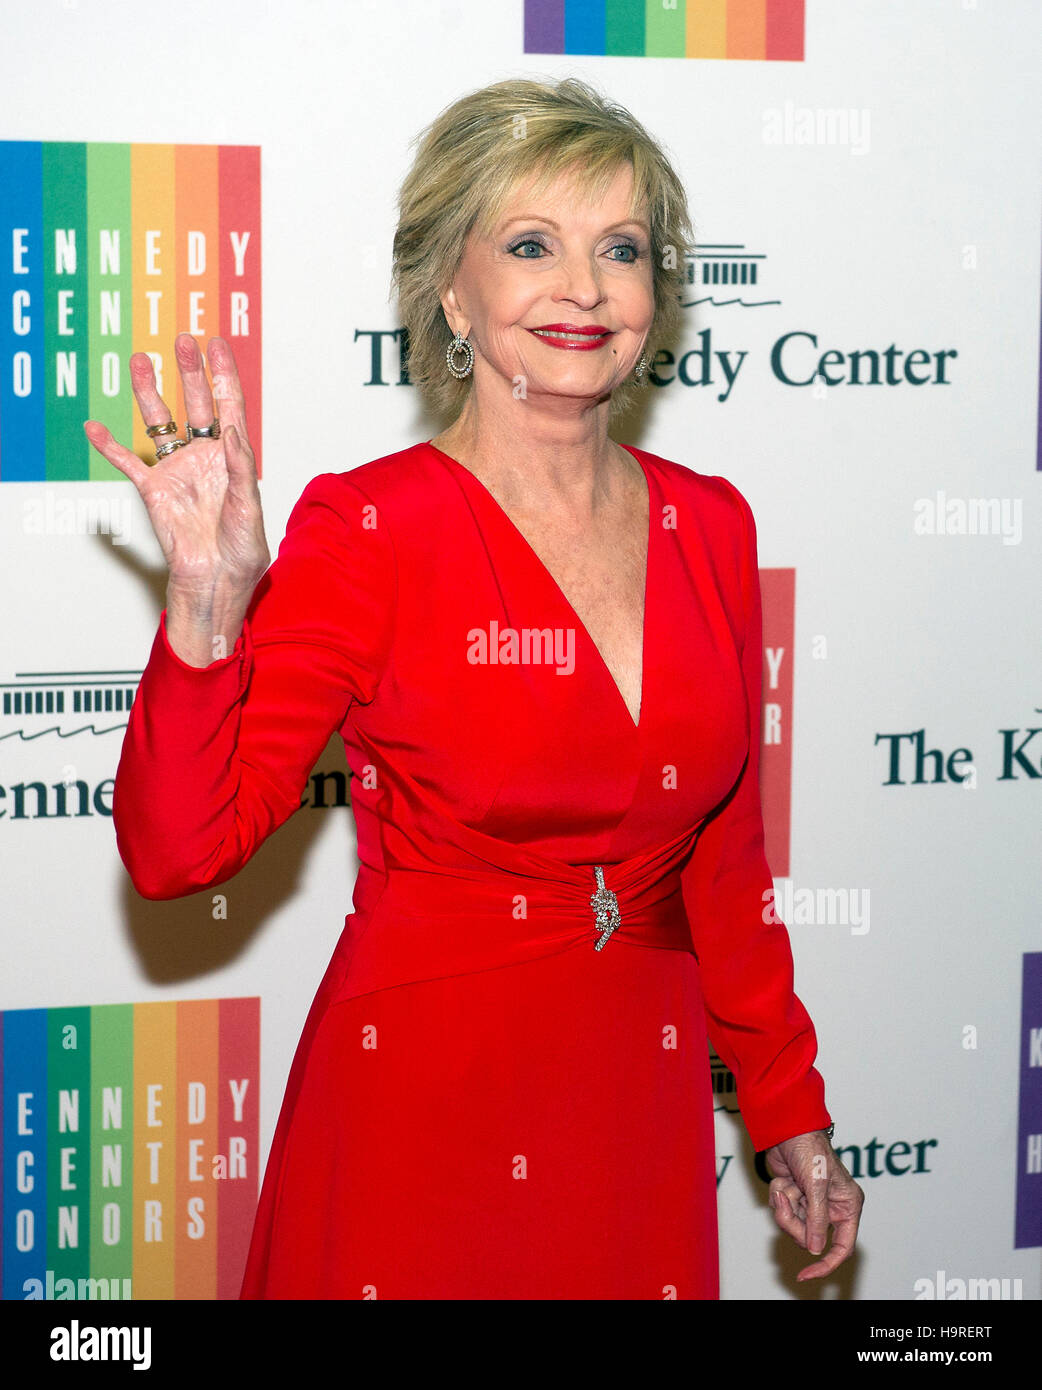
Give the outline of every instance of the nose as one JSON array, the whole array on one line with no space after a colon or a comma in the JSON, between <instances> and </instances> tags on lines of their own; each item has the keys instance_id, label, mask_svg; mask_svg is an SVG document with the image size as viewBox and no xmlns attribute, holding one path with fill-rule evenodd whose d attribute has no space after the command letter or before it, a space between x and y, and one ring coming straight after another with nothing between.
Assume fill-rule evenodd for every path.
<instances>
[{"instance_id":1,"label":"nose","mask_svg":"<svg viewBox=\"0 0 1042 1390\"><path fill-rule=\"evenodd\" d=\"M556 300L566 300L586 309L592 308L602 300L601 270L594 257L575 252L561 257L559 264L559 282L552 297Z\"/></svg>"}]
</instances>

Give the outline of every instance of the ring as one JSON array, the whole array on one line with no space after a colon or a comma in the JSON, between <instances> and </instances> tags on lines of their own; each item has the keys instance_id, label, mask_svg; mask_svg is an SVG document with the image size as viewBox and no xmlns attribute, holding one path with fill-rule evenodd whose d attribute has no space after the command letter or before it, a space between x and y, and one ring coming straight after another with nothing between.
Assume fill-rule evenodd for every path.
<instances>
[{"instance_id":1,"label":"ring","mask_svg":"<svg viewBox=\"0 0 1042 1390\"><path fill-rule=\"evenodd\" d=\"M220 425L218 419L215 417L211 424L207 426L198 428L192 426L187 421L185 426L188 441L197 437L218 438L220 435Z\"/></svg>"},{"instance_id":2,"label":"ring","mask_svg":"<svg viewBox=\"0 0 1042 1390\"><path fill-rule=\"evenodd\" d=\"M187 441L179 438L168 442L158 447L155 452L156 461L158 461L180 448L185 446Z\"/></svg>"},{"instance_id":3,"label":"ring","mask_svg":"<svg viewBox=\"0 0 1042 1390\"><path fill-rule=\"evenodd\" d=\"M146 433L149 438L153 438L176 433L177 425L172 419L159 424L146 427Z\"/></svg>"}]
</instances>

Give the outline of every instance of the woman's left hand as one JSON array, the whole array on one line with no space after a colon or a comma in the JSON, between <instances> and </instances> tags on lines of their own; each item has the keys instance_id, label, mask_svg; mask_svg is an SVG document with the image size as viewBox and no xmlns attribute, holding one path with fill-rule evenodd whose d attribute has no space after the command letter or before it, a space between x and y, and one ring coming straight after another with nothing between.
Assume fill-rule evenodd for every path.
<instances>
[{"instance_id":1,"label":"woman's left hand","mask_svg":"<svg viewBox=\"0 0 1042 1390\"><path fill-rule=\"evenodd\" d=\"M767 1150L764 1158L773 1176L769 1199L777 1224L803 1248L816 1255L824 1253L829 1224L835 1229L831 1246L823 1257L799 1272L798 1281L823 1277L831 1272L853 1253L865 1194L838 1158L826 1134L816 1131L793 1137Z\"/></svg>"}]
</instances>

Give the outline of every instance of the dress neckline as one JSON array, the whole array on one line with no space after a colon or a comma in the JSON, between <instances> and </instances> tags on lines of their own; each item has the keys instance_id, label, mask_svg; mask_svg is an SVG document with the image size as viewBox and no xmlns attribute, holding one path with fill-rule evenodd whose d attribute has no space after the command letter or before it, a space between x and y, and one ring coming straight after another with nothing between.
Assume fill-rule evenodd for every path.
<instances>
[{"instance_id":1,"label":"dress neckline","mask_svg":"<svg viewBox=\"0 0 1042 1390\"><path fill-rule=\"evenodd\" d=\"M548 567L496 497L474 472L427 439L425 445L460 474L465 475L517 537L526 552L556 592L560 602L570 615L578 631L585 637L610 685L631 730L637 734L644 726L647 689L647 671L648 623L653 572L652 557L652 541L655 531L652 518L654 501L651 471L637 449L624 444L620 445L634 458L643 473L648 493L648 529L646 550L641 642L641 684L638 717L635 721L612 672L581 618Z\"/></svg>"}]
</instances>

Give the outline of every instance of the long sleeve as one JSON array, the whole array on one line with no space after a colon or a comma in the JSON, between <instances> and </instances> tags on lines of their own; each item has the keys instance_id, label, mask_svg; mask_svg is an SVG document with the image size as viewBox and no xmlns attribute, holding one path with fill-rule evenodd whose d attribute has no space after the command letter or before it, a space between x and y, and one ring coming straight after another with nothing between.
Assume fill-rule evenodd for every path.
<instances>
[{"instance_id":1,"label":"long sleeve","mask_svg":"<svg viewBox=\"0 0 1042 1390\"><path fill-rule=\"evenodd\" d=\"M266 838L299 808L307 778L332 732L340 727L352 702L372 700L386 665L393 632L397 581L393 544L374 506L342 475L326 473L313 478L292 510L278 555L254 590L242 631L231 653L203 668L191 667L177 656L167 640L165 608L130 714L114 785L113 814L119 852L136 888L145 898L166 899L184 895L233 878Z\"/></svg>"},{"instance_id":2,"label":"long sleeve","mask_svg":"<svg viewBox=\"0 0 1042 1390\"><path fill-rule=\"evenodd\" d=\"M742 775L733 791L704 826L682 876L684 897L701 974L709 1035L715 1050L736 1077L738 1103L751 1140L758 1151L798 1134L826 1127L830 1120L824 1101L824 1083L813 1065L818 1045L812 1022L794 990L793 960L786 926L773 913L773 880L765 855L759 772L763 636L755 525L749 505L737 490L732 488L742 519L742 587L747 623L741 658L750 718L750 750Z\"/></svg>"}]
</instances>

